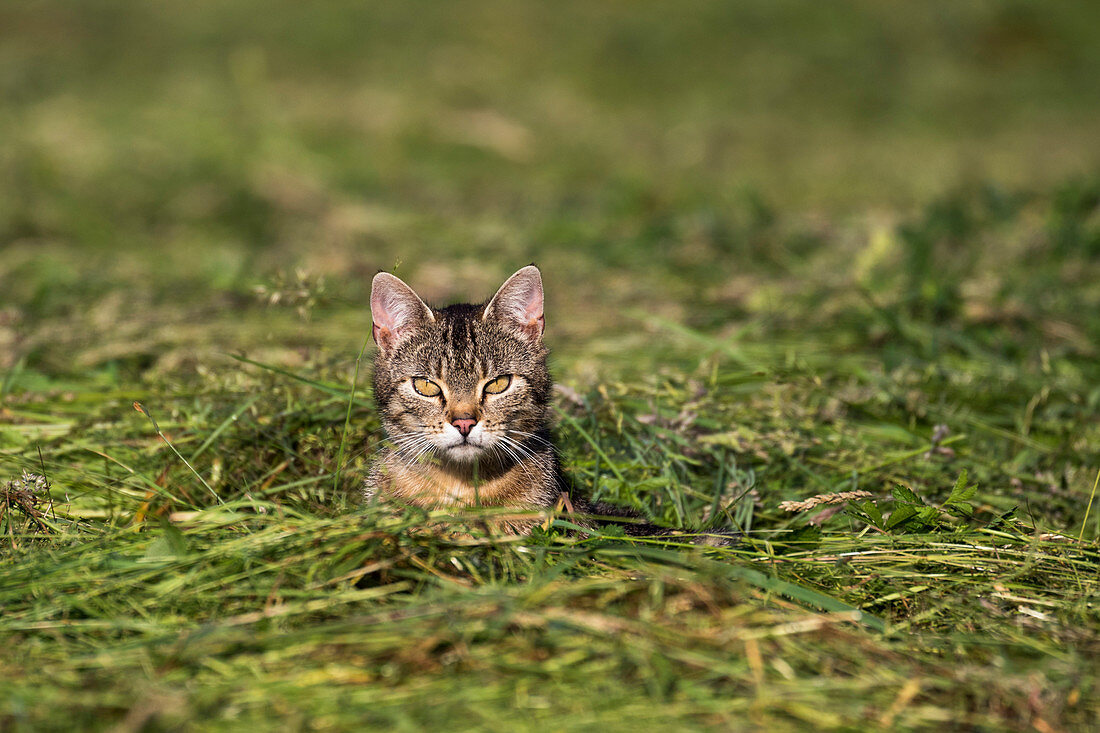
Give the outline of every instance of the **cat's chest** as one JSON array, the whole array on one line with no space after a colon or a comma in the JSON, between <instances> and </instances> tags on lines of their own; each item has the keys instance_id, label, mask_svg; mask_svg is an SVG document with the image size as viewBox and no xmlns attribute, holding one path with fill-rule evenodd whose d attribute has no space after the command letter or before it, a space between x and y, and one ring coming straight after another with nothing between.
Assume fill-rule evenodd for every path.
<instances>
[{"instance_id":1,"label":"cat's chest","mask_svg":"<svg viewBox=\"0 0 1100 733\"><path fill-rule=\"evenodd\" d=\"M401 501L428 509L453 506L537 506L536 489L521 471L513 470L499 476L474 480L454 475L431 466L419 466L390 465L384 492Z\"/></svg>"}]
</instances>

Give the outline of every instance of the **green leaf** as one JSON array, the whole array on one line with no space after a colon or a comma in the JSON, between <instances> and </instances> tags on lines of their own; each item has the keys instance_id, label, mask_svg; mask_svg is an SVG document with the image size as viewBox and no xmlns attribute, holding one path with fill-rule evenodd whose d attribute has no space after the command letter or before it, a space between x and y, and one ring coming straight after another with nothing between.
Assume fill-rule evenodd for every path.
<instances>
[{"instance_id":1,"label":"green leaf","mask_svg":"<svg viewBox=\"0 0 1100 733\"><path fill-rule=\"evenodd\" d=\"M883 528L887 530L898 528L918 514L917 509L910 505L906 504L900 506L893 511Z\"/></svg>"},{"instance_id":2,"label":"green leaf","mask_svg":"<svg viewBox=\"0 0 1100 733\"><path fill-rule=\"evenodd\" d=\"M929 526L933 526L937 523L941 516L939 508L929 506L917 510L917 514L920 521Z\"/></svg>"},{"instance_id":3,"label":"green leaf","mask_svg":"<svg viewBox=\"0 0 1100 733\"><path fill-rule=\"evenodd\" d=\"M967 519L972 517L974 510L972 504L965 502L957 502L944 506L944 511L954 516Z\"/></svg>"},{"instance_id":4,"label":"green leaf","mask_svg":"<svg viewBox=\"0 0 1100 733\"><path fill-rule=\"evenodd\" d=\"M874 501L868 500L861 504L855 505L863 512L874 526L879 528L883 528L883 516L881 511Z\"/></svg>"},{"instance_id":5,"label":"green leaf","mask_svg":"<svg viewBox=\"0 0 1100 733\"><path fill-rule=\"evenodd\" d=\"M916 506L925 506L924 501L919 497L909 488L899 484L892 489L892 494L897 502L904 504L908 504Z\"/></svg>"},{"instance_id":6,"label":"green leaf","mask_svg":"<svg viewBox=\"0 0 1100 733\"><path fill-rule=\"evenodd\" d=\"M804 525L787 534L780 540L774 543L777 554L793 551L803 551L815 549L819 546L822 533L820 526L810 525Z\"/></svg>"},{"instance_id":7,"label":"green leaf","mask_svg":"<svg viewBox=\"0 0 1100 733\"><path fill-rule=\"evenodd\" d=\"M1013 528L1015 516L1018 507L1013 507L1013 508L1001 514L987 525L987 529Z\"/></svg>"},{"instance_id":8,"label":"green leaf","mask_svg":"<svg viewBox=\"0 0 1100 733\"><path fill-rule=\"evenodd\" d=\"M967 487L968 472L963 469L944 505L955 504L965 502L974 497L977 491L977 484Z\"/></svg>"}]
</instances>

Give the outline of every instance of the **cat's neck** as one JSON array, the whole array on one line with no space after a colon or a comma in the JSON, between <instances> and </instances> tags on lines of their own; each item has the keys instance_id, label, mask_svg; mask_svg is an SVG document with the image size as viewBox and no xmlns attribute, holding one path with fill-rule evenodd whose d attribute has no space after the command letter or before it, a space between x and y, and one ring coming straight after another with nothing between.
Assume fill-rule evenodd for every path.
<instances>
[{"instance_id":1,"label":"cat's neck","mask_svg":"<svg viewBox=\"0 0 1100 733\"><path fill-rule=\"evenodd\" d=\"M534 508L545 506L554 487L552 456L536 453L520 461L495 461L463 462L435 460L412 464L403 461L394 453L385 458L385 479L380 487L383 494L425 508L437 508L443 506L524 506Z\"/></svg>"},{"instance_id":2,"label":"cat's neck","mask_svg":"<svg viewBox=\"0 0 1100 733\"><path fill-rule=\"evenodd\" d=\"M439 474L455 480L464 481L472 485L479 482L495 480L517 468L517 461L504 457L494 457L484 460L462 461L449 460L445 457L440 456L416 465L412 468L419 468L430 474Z\"/></svg>"}]
</instances>

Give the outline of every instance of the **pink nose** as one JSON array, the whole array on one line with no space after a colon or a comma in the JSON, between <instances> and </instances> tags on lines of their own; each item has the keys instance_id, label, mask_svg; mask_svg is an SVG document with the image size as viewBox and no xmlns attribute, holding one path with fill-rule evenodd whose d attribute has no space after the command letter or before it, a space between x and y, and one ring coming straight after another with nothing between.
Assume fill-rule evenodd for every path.
<instances>
[{"instance_id":1,"label":"pink nose","mask_svg":"<svg viewBox=\"0 0 1100 733\"><path fill-rule=\"evenodd\" d=\"M458 429L463 436L467 436L476 424L478 420L470 418L460 418L452 420L451 424Z\"/></svg>"}]
</instances>

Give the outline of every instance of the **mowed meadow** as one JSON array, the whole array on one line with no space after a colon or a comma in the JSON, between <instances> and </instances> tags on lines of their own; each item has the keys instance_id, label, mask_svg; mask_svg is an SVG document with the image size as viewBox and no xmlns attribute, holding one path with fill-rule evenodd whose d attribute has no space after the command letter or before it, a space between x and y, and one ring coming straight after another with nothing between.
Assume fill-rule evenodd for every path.
<instances>
[{"instance_id":1,"label":"mowed meadow","mask_svg":"<svg viewBox=\"0 0 1100 733\"><path fill-rule=\"evenodd\" d=\"M1083 3L936 3L652 2L260 3L17 0L0 11L0 730L636 730L640 729L1081 731L1100 727L1100 68L1100 8ZM534 261L543 272L562 461L577 489L683 531L742 531L735 547L706 549L683 538L626 538L620 526L580 532L567 514L550 515L530 538L484 532L484 510L391 513L359 501L359 488L384 437L370 397L369 280L381 268L401 276L434 305L487 298L511 272Z\"/></svg>"}]
</instances>

